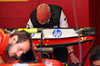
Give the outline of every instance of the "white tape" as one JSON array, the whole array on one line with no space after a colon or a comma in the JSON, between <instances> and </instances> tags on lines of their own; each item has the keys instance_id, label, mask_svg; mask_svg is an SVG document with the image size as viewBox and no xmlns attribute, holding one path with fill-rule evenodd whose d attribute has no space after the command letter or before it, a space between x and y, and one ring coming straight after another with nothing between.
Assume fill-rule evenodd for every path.
<instances>
[{"instance_id":1,"label":"white tape","mask_svg":"<svg viewBox=\"0 0 100 66\"><path fill-rule=\"evenodd\" d=\"M15 63L17 64L13 64L13 66L28 66L28 64L24 63Z\"/></svg>"}]
</instances>

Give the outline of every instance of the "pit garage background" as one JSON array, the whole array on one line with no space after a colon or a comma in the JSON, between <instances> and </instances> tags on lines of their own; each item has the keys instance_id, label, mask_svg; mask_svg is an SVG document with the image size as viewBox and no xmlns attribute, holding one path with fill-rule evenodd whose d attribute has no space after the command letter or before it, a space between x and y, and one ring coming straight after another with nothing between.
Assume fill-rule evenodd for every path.
<instances>
[{"instance_id":1,"label":"pit garage background","mask_svg":"<svg viewBox=\"0 0 100 66\"><path fill-rule=\"evenodd\" d=\"M100 19L100 7L99 9L100 4L100 0L29 0L27 1L13 1L7 2L9 1L2 2L1 0L0 5L0 28L25 28L27 23L30 16L30 14L32 11L33 10L36 8L37 8L38 5L42 3L53 4L58 5L62 7L65 14L66 15L69 27L71 28L76 27L74 28L81 27L95 27L96 31L96 39L94 47L98 46L100 42L99 38L100 36L100 31L99 27L100 21L99 23ZM75 53L78 58L82 61L82 59L86 53L86 50L87 52L90 45L90 43L88 42L86 43L85 43L81 45L81 49L79 48L79 45L76 45L75 48ZM85 63L85 65L89 65L90 63L90 61L88 57ZM71 62L70 58L68 58L68 62ZM81 50L81 59L80 56L80 52L78 51Z\"/></svg>"}]
</instances>

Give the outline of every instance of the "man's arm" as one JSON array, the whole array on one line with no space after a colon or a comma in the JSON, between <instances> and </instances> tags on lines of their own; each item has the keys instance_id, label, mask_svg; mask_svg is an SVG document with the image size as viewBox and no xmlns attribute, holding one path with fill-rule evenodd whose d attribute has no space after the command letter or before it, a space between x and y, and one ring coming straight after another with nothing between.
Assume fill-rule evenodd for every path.
<instances>
[{"instance_id":1,"label":"man's arm","mask_svg":"<svg viewBox=\"0 0 100 66\"><path fill-rule=\"evenodd\" d=\"M2 59L0 55L0 64L5 64L5 63Z\"/></svg>"},{"instance_id":2,"label":"man's arm","mask_svg":"<svg viewBox=\"0 0 100 66\"><path fill-rule=\"evenodd\" d=\"M65 28L69 27L68 24L67 19L64 13L62 12L64 11L61 11L60 22L60 28Z\"/></svg>"},{"instance_id":3,"label":"man's arm","mask_svg":"<svg viewBox=\"0 0 100 66\"><path fill-rule=\"evenodd\" d=\"M64 13L62 12L64 11L61 11L60 22L60 28L69 28L67 21L67 19ZM74 46L68 46L67 49L68 49L68 53L75 51L74 50Z\"/></svg>"},{"instance_id":4,"label":"man's arm","mask_svg":"<svg viewBox=\"0 0 100 66\"><path fill-rule=\"evenodd\" d=\"M68 51L68 52L70 55L72 62L76 63L75 64L79 62L78 58L75 56L74 51L74 46L69 46L67 47L66 47ZM63 12L64 11L61 11L60 22L60 28L68 28L69 27L67 21L67 19Z\"/></svg>"},{"instance_id":5,"label":"man's arm","mask_svg":"<svg viewBox=\"0 0 100 66\"><path fill-rule=\"evenodd\" d=\"M34 28L34 26L32 24L31 20L29 18L28 24L27 22L26 28Z\"/></svg>"},{"instance_id":6,"label":"man's arm","mask_svg":"<svg viewBox=\"0 0 100 66\"><path fill-rule=\"evenodd\" d=\"M69 49L68 50L68 52L70 56L72 62L76 64L77 63L79 63L79 60L76 56L74 52L74 46L69 46L65 48Z\"/></svg>"}]
</instances>

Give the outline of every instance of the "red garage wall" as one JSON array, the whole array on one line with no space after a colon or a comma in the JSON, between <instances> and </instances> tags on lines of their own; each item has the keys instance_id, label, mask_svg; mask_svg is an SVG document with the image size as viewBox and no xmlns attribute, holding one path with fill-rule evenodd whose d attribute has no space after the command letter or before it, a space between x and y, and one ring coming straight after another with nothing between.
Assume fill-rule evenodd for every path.
<instances>
[{"instance_id":1,"label":"red garage wall","mask_svg":"<svg viewBox=\"0 0 100 66\"><path fill-rule=\"evenodd\" d=\"M55 4L63 7L64 12L68 20L69 26L72 27L85 27L89 26L88 17L88 0L75 0L74 4L73 3L74 0L58 0L60 1L56 0L30 0L27 2L0 2L0 27L13 28L25 27L26 24L28 20L30 14L33 9L34 9L41 3ZM74 6L76 11L75 11L77 22L75 22L74 12L73 9L74 9L73 6Z\"/></svg>"},{"instance_id":2,"label":"red garage wall","mask_svg":"<svg viewBox=\"0 0 100 66\"><path fill-rule=\"evenodd\" d=\"M94 48L99 45L100 45L100 38L99 40L100 36L100 27L99 29L100 25L100 0L89 0L89 19L90 25L91 27L95 27L96 33L95 38L96 36L96 39L95 43Z\"/></svg>"},{"instance_id":3,"label":"red garage wall","mask_svg":"<svg viewBox=\"0 0 100 66\"><path fill-rule=\"evenodd\" d=\"M5 28L18 28L25 27L26 23L27 23L29 16L32 10L38 6L38 0L31 0L27 2L0 2L0 27Z\"/></svg>"},{"instance_id":4,"label":"red garage wall","mask_svg":"<svg viewBox=\"0 0 100 66\"><path fill-rule=\"evenodd\" d=\"M26 26L26 24L29 18L30 14L32 11L33 10L41 3L54 4L58 5L62 7L64 12L66 16L68 21L69 27L88 27L89 25L89 20L88 5L88 0L30 0L27 2L0 2L0 27L3 28L25 28ZM79 50L83 50L81 51L82 55L81 53L82 58L83 58L86 53L87 49L88 51L89 43L86 43L82 45L82 48L83 49L76 49L80 46L79 45L75 46L75 52L79 59L80 59L80 57ZM88 58L85 64L85 65L89 65L89 60ZM85 50L83 47L86 47ZM70 58L69 61L70 63ZM82 61L82 59L80 60Z\"/></svg>"}]
</instances>

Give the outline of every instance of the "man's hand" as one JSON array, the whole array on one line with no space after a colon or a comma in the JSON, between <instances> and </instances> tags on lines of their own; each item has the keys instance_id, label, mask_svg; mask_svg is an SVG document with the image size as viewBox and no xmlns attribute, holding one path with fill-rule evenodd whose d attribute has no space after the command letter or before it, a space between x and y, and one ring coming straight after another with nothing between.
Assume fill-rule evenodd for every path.
<instances>
[{"instance_id":1,"label":"man's hand","mask_svg":"<svg viewBox=\"0 0 100 66\"><path fill-rule=\"evenodd\" d=\"M9 59L6 63L12 63L10 62L17 60L14 58Z\"/></svg>"},{"instance_id":2,"label":"man's hand","mask_svg":"<svg viewBox=\"0 0 100 66\"><path fill-rule=\"evenodd\" d=\"M73 52L72 54L71 52L70 57L72 61L72 62L76 64L77 63L79 63L79 61L75 54Z\"/></svg>"}]
</instances>

